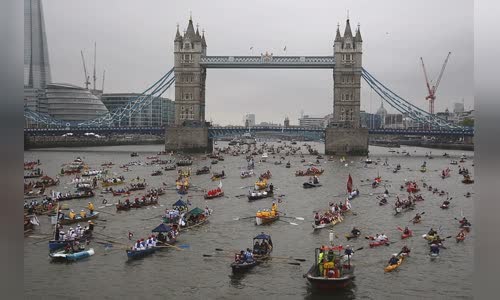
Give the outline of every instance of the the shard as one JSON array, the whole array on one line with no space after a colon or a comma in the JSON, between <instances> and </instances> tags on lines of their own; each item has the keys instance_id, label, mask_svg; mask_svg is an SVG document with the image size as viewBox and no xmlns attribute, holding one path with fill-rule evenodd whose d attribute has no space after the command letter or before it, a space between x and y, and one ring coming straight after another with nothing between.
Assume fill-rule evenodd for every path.
<instances>
[{"instance_id":1,"label":"the shard","mask_svg":"<svg viewBox=\"0 0 500 300\"><path fill-rule=\"evenodd\" d=\"M24 85L26 88L37 89L44 89L51 81L51 76L47 43L43 13L41 0L24 0L24 74Z\"/></svg>"}]
</instances>

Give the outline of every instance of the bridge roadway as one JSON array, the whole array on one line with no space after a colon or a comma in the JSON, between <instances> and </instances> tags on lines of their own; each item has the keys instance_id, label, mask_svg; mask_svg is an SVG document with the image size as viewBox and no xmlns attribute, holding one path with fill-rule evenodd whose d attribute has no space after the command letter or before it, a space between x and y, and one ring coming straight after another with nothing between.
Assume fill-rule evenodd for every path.
<instances>
[{"instance_id":1,"label":"bridge roadway","mask_svg":"<svg viewBox=\"0 0 500 300\"><path fill-rule=\"evenodd\" d=\"M42 135L62 135L70 132L76 135L81 135L85 133L93 133L101 135L120 134L138 134L165 135L165 127L97 127L79 128L24 128L24 134L33 136ZM474 130L447 130L403 129L370 129L368 134L399 135L434 136L474 136ZM298 134L325 132L323 128L287 127L281 127L255 126L250 128L250 132L274 132ZM249 132L248 128L241 126L236 126L232 127L209 127L209 137L216 138L231 135L243 134Z\"/></svg>"},{"instance_id":2,"label":"bridge roadway","mask_svg":"<svg viewBox=\"0 0 500 300\"><path fill-rule=\"evenodd\" d=\"M206 68L268 68L277 69L281 68L294 69L334 69L335 65L334 56L274 56L267 54L268 55L254 56L202 56L200 59L200 65Z\"/></svg>"}]
</instances>

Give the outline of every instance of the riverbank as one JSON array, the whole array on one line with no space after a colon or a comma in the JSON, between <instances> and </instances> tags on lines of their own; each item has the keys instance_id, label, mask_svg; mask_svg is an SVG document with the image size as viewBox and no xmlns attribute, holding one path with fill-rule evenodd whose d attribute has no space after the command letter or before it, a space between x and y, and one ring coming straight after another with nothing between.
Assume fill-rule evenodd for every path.
<instances>
[{"instance_id":1,"label":"riverbank","mask_svg":"<svg viewBox=\"0 0 500 300\"><path fill-rule=\"evenodd\" d=\"M24 150L29 150L49 148L70 147L70 148L81 147L91 147L110 146L133 145L149 145L164 144L165 141L163 137L153 137L149 136L146 138L140 138L140 137L131 139L121 138L115 138L97 139L94 137L87 138L81 137L76 138L74 137L31 137L25 138L24 145Z\"/></svg>"}]
</instances>

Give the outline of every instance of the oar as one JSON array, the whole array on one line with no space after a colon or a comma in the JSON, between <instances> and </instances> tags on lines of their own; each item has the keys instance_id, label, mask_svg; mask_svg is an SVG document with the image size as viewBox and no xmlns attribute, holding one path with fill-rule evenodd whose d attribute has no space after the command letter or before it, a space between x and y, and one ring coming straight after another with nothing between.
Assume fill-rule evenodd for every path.
<instances>
[{"instance_id":1,"label":"oar","mask_svg":"<svg viewBox=\"0 0 500 300\"><path fill-rule=\"evenodd\" d=\"M307 260L305 259L298 258L288 257L273 256L270 258L275 259L288 259L304 262ZM259 258L259 255L254 255L258 258Z\"/></svg>"},{"instance_id":2,"label":"oar","mask_svg":"<svg viewBox=\"0 0 500 300\"><path fill-rule=\"evenodd\" d=\"M114 216L115 214L102 211L94 210L94 211L102 213L109 214ZM87 208L87 207L79 206L82 208L88 209Z\"/></svg>"},{"instance_id":3,"label":"oar","mask_svg":"<svg viewBox=\"0 0 500 300\"><path fill-rule=\"evenodd\" d=\"M241 220L253 218L256 216L251 216L249 217L244 217L242 218L238 217L234 217L233 220L238 221L236 220Z\"/></svg>"},{"instance_id":4,"label":"oar","mask_svg":"<svg viewBox=\"0 0 500 300\"><path fill-rule=\"evenodd\" d=\"M298 217L290 216L279 216L282 218L291 218L299 220L303 220L301 221L306 220L302 217Z\"/></svg>"},{"instance_id":5,"label":"oar","mask_svg":"<svg viewBox=\"0 0 500 300\"><path fill-rule=\"evenodd\" d=\"M293 222L290 222L283 220L278 219L278 221L284 222L289 224L292 225L296 226L300 224L298 224Z\"/></svg>"},{"instance_id":6,"label":"oar","mask_svg":"<svg viewBox=\"0 0 500 300\"><path fill-rule=\"evenodd\" d=\"M145 219L140 219L143 221L149 220L157 218L162 217L162 215L159 215L157 216Z\"/></svg>"}]
</instances>

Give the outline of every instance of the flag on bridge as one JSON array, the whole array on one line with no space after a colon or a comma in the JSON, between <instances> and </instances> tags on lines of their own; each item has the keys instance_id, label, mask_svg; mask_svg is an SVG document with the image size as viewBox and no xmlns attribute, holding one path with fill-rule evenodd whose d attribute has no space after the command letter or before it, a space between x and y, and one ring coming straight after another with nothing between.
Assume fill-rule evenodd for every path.
<instances>
[{"instance_id":1,"label":"flag on bridge","mask_svg":"<svg viewBox=\"0 0 500 300\"><path fill-rule=\"evenodd\" d=\"M285 46L283 50L284 51L286 51L287 47Z\"/></svg>"}]
</instances>

